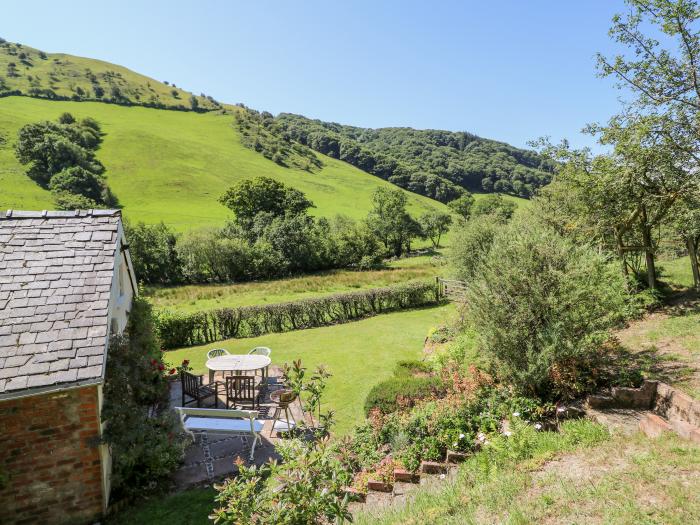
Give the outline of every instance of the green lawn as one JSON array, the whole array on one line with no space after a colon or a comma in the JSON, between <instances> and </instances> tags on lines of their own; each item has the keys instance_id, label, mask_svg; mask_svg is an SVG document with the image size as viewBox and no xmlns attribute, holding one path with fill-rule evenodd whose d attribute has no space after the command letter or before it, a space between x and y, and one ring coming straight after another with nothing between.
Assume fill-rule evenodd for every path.
<instances>
[{"instance_id":1,"label":"green lawn","mask_svg":"<svg viewBox=\"0 0 700 525\"><path fill-rule=\"evenodd\" d=\"M276 303L363 289L380 287L416 279L430 279L444 271L444 266L436 265L431 256L421 256L391 262L386 269L362 272L346 270L339 270L278 280L229 284L193 285L163 288L153 287L145 291L154 307L189 313L219 308Z\"/></svg>"},{"instance_id":2,"label":"green lawn","mask_svg":"<svg viewBox=\"0 0 700 525\"><path fill-rule=\"evenodd\" d=\"M675 286L688 287L692 287L693 282L692 272L689 259L687 256L669 260L662 260L658 263L661 270L661 279L670 282Z\"/></svg>"},{"instance_id":3,"label":"green lawn","mask_svg":"<svg viewBox=\"0 0 700 525\"><path fill-rule=\"evenodd\" d=\"M29 122L56 118L66 110L79 118L90 116L100 123L105 134L103 143L96 156L106 165L108 182L124 209L125 216L130 220L151 223L163 221L181 231L202 226L221 226L232 213L216 201L237 180L264 175L280 180L303 191L316 205L313 213L324 216L342 214L358 219L365 217L370 207L371 194L378 187L393 185L338 160L323 156L324 168L313 173L281 167L257 153L242 146L231 115L209 113L205 114L113 105L95 102L59 102L20 97L8 97L0 99L0 156L0 209L52 209L51 195L25 176L26 169L14 158L13 145L18 129ZM409 192L409 209L416 215L430 209L448 210L445 205Z\"/></svg>"},{"instance_id":4,"label":"green lawn","mask_svg":"<svg viewBox=\"0 0 700 525\"><path fill-rule=\"evenodd\" d=\"M106 520L107 525L211 525L212 523L207 517L214 507L214 499L216 492L210 488L194 488L182 492L166 496L159 496L140 503L133 507L123 511Z\"/></svg>"},{"instance_id":5,"label":"green lawn","mask_svg":"<svg viewBox=\"0 0 700 525\"><path fill-rule=\"evenodd\" d=\"M335 432L339 435L346 433L356 424L364 420L363 406L367 393L378 382L391 376L396 362L400 360L420 358L425 337L429 329L444 322L454 311L454 305L445 306L390 313L347 324L276 334L269 334L255 338L226 340L208 345L181 349L167 352L164 360L172 364L179 364L184 359L189 359L196 373L205 373L206 352L213 348L225 348L232 353L244 353L256 346L271 347L273 364L280 364L298 359L309 369L324 364L334 376L329 380L325 397L326 407L335 410L337 422Z\"/></svg>"}]
</instances>

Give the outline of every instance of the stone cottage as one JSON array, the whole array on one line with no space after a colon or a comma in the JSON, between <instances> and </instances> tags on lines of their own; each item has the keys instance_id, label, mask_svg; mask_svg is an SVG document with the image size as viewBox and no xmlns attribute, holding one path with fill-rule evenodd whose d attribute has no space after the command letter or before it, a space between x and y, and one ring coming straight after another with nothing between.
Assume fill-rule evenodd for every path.
<instances>
[{"instance_id":1,"label":"stone cottage","mask_svg":"<svg viewBox=\"0 0 700 525\"><path fill-rule=\"evenodd\" d=\"M110 334L124 330L133 297L137 289L119 211L108 210L28 212L11 210L0 214L0 521L3 525L26 523L89 523L102 516L109 502L111 458L106 446L101 443L102 430L100 416L103 383Z\"/></svg>"}]
</instances>

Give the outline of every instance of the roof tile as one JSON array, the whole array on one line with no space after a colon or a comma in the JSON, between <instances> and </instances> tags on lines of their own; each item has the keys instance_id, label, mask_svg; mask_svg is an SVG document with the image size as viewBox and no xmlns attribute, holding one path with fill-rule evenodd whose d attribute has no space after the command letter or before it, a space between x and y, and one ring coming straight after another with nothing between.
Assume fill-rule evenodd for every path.
<instances>
[{"instance_id":1,"label":"roof tile","mask_svg":"<svg viewBox=\"0 0 700 525\"><path fill-rule=\"evenodd\" d=\"M109 323L107 317L120 217L119 211L101 210L54 212L12 211L0 212L0 395L24 389L98 378L103 374L105 343Z\"/></svg>"}]
</instances>

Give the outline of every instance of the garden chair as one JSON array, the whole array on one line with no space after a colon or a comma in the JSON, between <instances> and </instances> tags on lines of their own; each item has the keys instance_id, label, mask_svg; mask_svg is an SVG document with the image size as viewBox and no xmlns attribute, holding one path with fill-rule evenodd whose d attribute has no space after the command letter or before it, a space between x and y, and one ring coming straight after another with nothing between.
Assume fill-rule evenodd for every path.
<instances>
[{"instance_id":1,"label":"garden chair","mask_svg":"<svg viewBox=\"0 0 700 525\"><path fill-rule=\"evenodd\" d=\"M230 354L227 349L219 348L218 349L214 349L210 350L207 354L207 358L210 359L217 357L226 355L230 355Z\"/></svg>"},{"instance_id":2,"label":"garden chair","mask_svg":"<svg viewBox=\"0 0 700 525\"><path fill-rule=\"evenodd\" d=\"M230 351L229 353L228 350L222 348L213 349L207 352L207 359L211 359L217 357L223 356L230 355ZM216 372L210 371L210 381L211 383ZM226 377L226 372L221 371L222 377ZM231 373L228 374L231 375Z\"/></svg>"},{"instance_id":3,"label":"garden chair","mask_svg":"<svg viewBox=\"0 0 700 525\"><path fill-rule=\"evenodd\" d=\"M256 347L249 351L247 355L262 355L270 358L271 353L271 349L267 347ZM263 377L267 377L269 373L269 367L265 367L263 373ZM257 370L255 373L257 374Z\"/></svg>"},{"instance_id":4,"label":"garden chair","mask_svg":"<svg viewBox=\"0 0 700 525\"><path fill-rule=\"evenodd\" d=\"M262 394L262 383L256 383L256 377L252 376L237 375L226 378L226 408L249 406L255 409L259 408L260 402L260 398Z\"/></svg>"},{"instance_id":5,"label":"garden chair","mask_svg":"<svg viewBox=\"0 0 700 525\"><path fill-rule=\"evenodd\" d=\"M180 374L182 390L182 406L185 407L187 403L191 403L196 402L197 407L201 407L201 401L209 397L214 396L214 406L218 409L218 401L219 385L222 383L216 382L205 385L202 384L203 375L198 376L184 371ZM193 398L186 402L186 397Z\"/></svg>"}]
</instances>

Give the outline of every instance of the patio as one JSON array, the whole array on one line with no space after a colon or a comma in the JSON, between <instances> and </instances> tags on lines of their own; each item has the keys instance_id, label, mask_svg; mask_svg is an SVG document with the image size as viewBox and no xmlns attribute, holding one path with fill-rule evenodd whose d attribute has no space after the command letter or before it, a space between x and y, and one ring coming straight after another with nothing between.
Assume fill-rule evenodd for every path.
<instances>
[{"instance_id":1,"label":"patio","mask_svg":"<svg viewBox=\"0 0 700 525\"><path fill-rule=\"evenodd\" d=\"M248 461L252 438L246 438L208 433L206 443L202 443L203 436L196 433L196 441L186 449L184 463L176 473L174 479L178 488L184 488L219 480L236 473L235 460L240 457ZM270 398L270 393L283 388L281 381L281 368L271 364L266 380L267 388L260 400L257 420L263 422L263 429L261 433L262 442L256 446L253 462L257 465L263 464L271 458L275 459L279 458L275 451L275 445L282 437L272 427L276 404ZM175 381L170 385L170 408L182 406L182 389L180 381ZM298 400L290 406L292 418L297 422L310 421L303 416ZM226 407L225 393L221 389L218 399L219 408ZM214 400L211 396L202 407L214 408ZM223 373L217 372L214 376L215 381L225 381ZM210 382L206 373L202 379L205 385ZM204 451L208 448L208 454Z\"/></svg>"}]
</instances>

